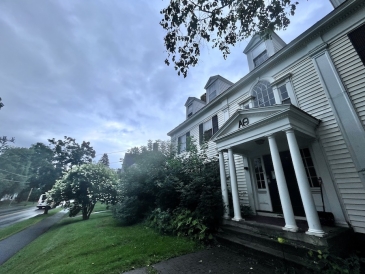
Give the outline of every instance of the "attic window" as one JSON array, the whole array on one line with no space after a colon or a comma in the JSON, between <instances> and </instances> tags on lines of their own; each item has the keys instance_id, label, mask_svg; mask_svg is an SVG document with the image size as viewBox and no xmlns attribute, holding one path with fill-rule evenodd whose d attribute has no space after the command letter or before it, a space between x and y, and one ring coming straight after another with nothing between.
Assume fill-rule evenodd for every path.
<instances>
[{"instance_id":1,"label":"attic window","mask_svg":"<svg viewBox=\"0 0 365 274\"><path fill-rule=\"evenodd\" d=\"M258 55L258 56L253 59L253 60L255 67L259 66L260 65L265 61L268 59L267 51L265 49L263 52Z\"/></svg>"},{"instance_id":2,"label":"attic window","mask_svg":"<svg viewBox=\"0 0 365 274\"><path fill-rule=\"evenodd\" d=\"M188 117L192 116L193 112L193 108L192 104L190 104L187 109L187 117Z\"/></svg>"},{"instance_id":3,"label":"attic window","mask_svg":"<svg viewBox=\"0 0 365 274\"><path fill-rule=\"evenodd\" d=\"M209 94L209 102L213 100L217 95L217 94L216 90L212 90L214 91L210 91Z\"/></svg>"}]
</instances>

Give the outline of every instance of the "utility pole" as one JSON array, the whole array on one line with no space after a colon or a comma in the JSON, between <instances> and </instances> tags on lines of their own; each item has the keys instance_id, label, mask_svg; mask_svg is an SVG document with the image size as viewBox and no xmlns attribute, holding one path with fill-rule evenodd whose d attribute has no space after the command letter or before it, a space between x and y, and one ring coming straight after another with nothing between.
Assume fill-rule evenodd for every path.
<instances>
[{"instance_id":1,"label":"utility pole","mask_svg":"<svg viewBox=\"0 0 365 274\"><path fill-rule=\"evenodd\" d=\"M30 191L27 199L26 201L27 203L29 199L33 189L32 187Z\"/></svg>"}]
</instances>

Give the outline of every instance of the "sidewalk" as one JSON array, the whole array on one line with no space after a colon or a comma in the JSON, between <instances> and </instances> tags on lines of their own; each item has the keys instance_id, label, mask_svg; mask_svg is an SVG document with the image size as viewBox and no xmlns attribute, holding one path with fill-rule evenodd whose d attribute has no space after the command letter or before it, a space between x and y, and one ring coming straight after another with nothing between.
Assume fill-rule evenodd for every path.
<instances>
[{"instance_id":1,"label":"sidewalk","mask_svg":"<svg viewBox=\"0 0 365 274\"><path fill-rule=\"evenodd\" d=\"M11 236L1 241L0 242L0 265L5 262L14 255L20 250L41 235L45 232L54 224L60 220L67 212L63 210L50 217L46 218L39 222L34 225L27 228L18 233Z\"/></svg>"}]
</instances>

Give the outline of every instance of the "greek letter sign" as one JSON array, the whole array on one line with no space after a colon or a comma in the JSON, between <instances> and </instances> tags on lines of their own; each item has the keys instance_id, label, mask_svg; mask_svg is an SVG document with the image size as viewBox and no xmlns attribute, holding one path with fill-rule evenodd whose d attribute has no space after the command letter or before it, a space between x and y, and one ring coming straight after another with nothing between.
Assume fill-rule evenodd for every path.
<instances>
[{"instance_id":1,"label":"greek letter sign","mask_svg":"<svg viewBox=\"0 0 365 274\"><path fill-rule=\"evenodd\" d=\"M239 128L247 126L249 123L249 119L246 117L240 120L239 121Z\"/></svg>"}]
</instances>

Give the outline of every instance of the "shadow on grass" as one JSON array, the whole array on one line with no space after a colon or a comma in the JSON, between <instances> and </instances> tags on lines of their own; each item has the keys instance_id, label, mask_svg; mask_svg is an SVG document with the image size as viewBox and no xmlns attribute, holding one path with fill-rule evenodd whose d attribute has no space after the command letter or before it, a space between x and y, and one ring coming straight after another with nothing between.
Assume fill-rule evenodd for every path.
<instances>
[{"instance_id":1,"label":"shadow on grass","mask_svg":"<svg viewBox=\"0 0 365 274\"><path fill-rule=\"evenodd\" d=\"M67 216L62 220L58 223L53 226L54 228L63 227L67 225L75 224L75 223L91 221L95 219L106 218L112 216L112 214L111 212L107 212L105 213L91 214L90 218L88 220L84 220L82 219L82 215L78 215L74 217L71 217Z\"/></svg>"}]
</instances>

